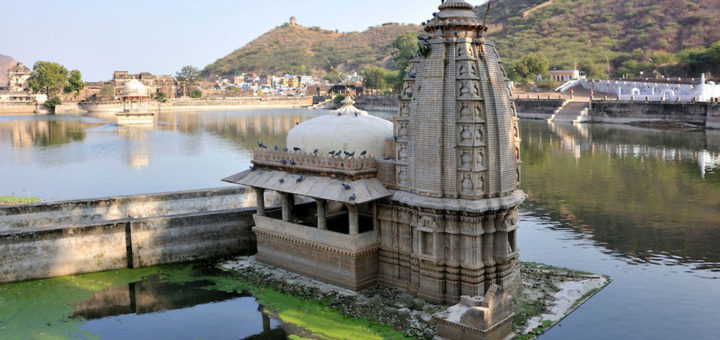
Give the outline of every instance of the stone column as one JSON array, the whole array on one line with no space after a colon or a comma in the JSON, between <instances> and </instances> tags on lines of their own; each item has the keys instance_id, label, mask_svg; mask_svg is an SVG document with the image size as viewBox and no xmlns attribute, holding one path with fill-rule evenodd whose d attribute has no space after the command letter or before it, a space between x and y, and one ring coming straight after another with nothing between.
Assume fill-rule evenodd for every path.
<instances>
[{"instance_id":1,"label":"stone column","mask_svg":"<svg viewBox=\"0 0 720 340\"><path fill-rule=\"evenodd\" d=\"M291 217L293 202L293 198L292 194L284 193L280 193L282 204L282 220L286 222L289 222Z\"/></svg>"},{"instance_id":2,"label":"stone column","mask_svg":"<svg viewBox=\"0 0 720 340\"><path fill-rule=\"evenodd\" d=\"M326 225L327 219L326 220L327 211L327 204L326 200L320 199L315 199L317 206L317 225L318 229L325 230L327 230L327 223Z\"/></svg>"},{"instance_id":3,"label":"stone column","mask_svg":"<svg viewBox=\"0 0 720 340\"><path fill-rule=\"evenodd\" d=\"M359 221L358 210L357 206L353 205L347 205L348 210L349 214L348 213L349 223L349 234L351 235L355 235L359 234Z\"/></svg>"},{"instance_id":4,"label":"stone column","mask_svg":"<svg viewBox=\"0 0 720 340\"><path fill-rule=\"evenodd\" d=\"M265 190L264 189L255 187L254 189L256 194L257 208L257 215L264 216L265 214L265 209L264 194Z\"/></svg>"}]
</instances>

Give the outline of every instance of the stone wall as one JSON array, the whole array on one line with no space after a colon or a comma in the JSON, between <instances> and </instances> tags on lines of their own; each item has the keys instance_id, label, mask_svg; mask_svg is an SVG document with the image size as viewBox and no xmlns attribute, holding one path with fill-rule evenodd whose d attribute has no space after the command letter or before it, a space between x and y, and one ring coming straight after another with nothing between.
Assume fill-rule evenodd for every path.
<instances>
[{"instance_id":1,"label":"stone wall","mask_svg":"<svg viewBox=\"0 0 720 340\"><path fill-rule=\"evenodd\" d=\"M566 99L539 99L519 98L515 100L516 109L519 117L533 119L548 119L565 103Z\"/></svg>"},{"instance_id":2,"label":"stone wall","mask_svg":"<svg viewBox=\"0 0 720 340\"><path fill-rule=\"evenodd\" d=\"M252 228L256 202L254 194L242 187L216 189L72 201L0 208L0 283L125 268L131 268L188 261L254 252L256 243ZM274 193L266 193L266 206L277 206Z\"/></svg>"},{"instance_id":3,"label":"stone wall","mask_svg":"<svg viewBox=\"0 0 720 340\"><path fill-rule=\"evenodd\" d=\"M360 96L356 98L356 102L355 106L363 110L370 111L397 112L399 108L400 104L400 100L395 96L373 95L368 95L366 96Z\"/></svg>"},{"instance_id":4,"label":"stone wall","mask_svg":"<svg viewBox=\"0 0 720 340\"><path fill-rule=\"evenodd\" d=\"M247 97L249 98L225 99L192 99L176 100L170 101L164 104L159 104L157 108L161 111L200 110L230 109L238 107L256 107L260 108L269 107L301 107L313 105L313 97L301 97L297 98L285 97L268 98L260 97Z\"/></svg>"},{"instance_id":5,"label":"stone wall","mask_svg":"<svg viewBox=\"0 0 720 340\"><path fill-rule=\"evenodd\" d=\"M0 114L29 114L34 113L36 109L36 105L32 103L12 103L0 103Z\"/></svg>"},{"instance_id":6,"label":"stone wall","mask_svg":"<svg viewBox=\"0 0 720 340\"><path fill-rule=\"evenodd\" d=\"M626 123L645 121L677 121L697 123L711 127L717 127L720 122L720 103L702 102L680 102L654 101L640 102L604 100L593 100L591 106L590 115L593 122Z\"/></svg>"}]
</instances>

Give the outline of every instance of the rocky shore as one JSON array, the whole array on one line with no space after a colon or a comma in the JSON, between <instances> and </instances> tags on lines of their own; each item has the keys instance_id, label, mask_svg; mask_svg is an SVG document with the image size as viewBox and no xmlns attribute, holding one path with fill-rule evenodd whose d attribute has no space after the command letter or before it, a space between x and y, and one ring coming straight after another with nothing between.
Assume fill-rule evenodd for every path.
<instances>
[{"instance_id":1,"label":"rocky shore","mask_svg":"<svg viewBox=\"0 0 720 340\"><path fill-rule=\"evenodd\" d=\"M219 268L242 280L259 287L268 287L282 293L317 302L321 302L347 316L364 319L385 324L413 338L432 339L436 334L436 322L431 315L444 310L448 306L435 305L414 297L404 290L376 285L363 290L358 293L337 287L280 269L264 265L256 261L254 256L236 258L219 264ZM515 298L513 309L515 313L514 327L519 339L531 339L543 333L570 313L610 282L608 277L530 263L522 263L520 267L523 280L523 292Z\"/></svg>"}]
</instances>

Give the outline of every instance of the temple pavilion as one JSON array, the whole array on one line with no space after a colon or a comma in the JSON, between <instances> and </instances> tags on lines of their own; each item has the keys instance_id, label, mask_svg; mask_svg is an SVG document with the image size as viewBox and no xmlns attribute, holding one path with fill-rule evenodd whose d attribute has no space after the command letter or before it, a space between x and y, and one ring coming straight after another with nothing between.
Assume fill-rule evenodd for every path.
<instances>
[{"instance_id":1,"label":"temple pavilion","mask_svg":"<svg viewBox=\"0 0 720 340\"><path fill-rule=\"evenodd\" d=\"M148 112L148 103L150 99L144 84L137 80L133 79L125 83L121 97L122 105L122 112L116 114L118 125L138 125L153 124L154 120L154 113Z\"/></svg>"},{"instance_id":2,"label":"temple pavilion","mask_svg":"<svg viewBox=\"0 0 720 340\"><path fill-rule=\"evenodd\" d=\"M404 289L421 299L442 304L460 303L468 311L459 319L449 319L439 316L439 336L456 339L512 339L511 295L520 289L517 238L518 207L527 197L520 189L520 143L517 114L506 74L494 44L484 38L485 27L471 5L462 0L444 0L431 20L424 24L426 33L419 37L420 44L405 76L398 111L391 123L356 109L351 100L346 100L341 109L302 123L289 131L286 146L267 146L260 143L255 151L251 169L224 179L256 189L258 203L254 230L257 236L257 260L344 287L356 290L375 282ZM265 207L263 197L267 190L278 192L282 200L279 207Z\"/></svg>"}]
</instances>

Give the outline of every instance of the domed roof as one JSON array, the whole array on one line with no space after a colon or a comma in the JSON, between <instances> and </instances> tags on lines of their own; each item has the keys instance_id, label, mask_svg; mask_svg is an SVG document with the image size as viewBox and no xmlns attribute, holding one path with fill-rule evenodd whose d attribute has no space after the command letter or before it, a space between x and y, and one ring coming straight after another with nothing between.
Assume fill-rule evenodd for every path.
<instances>
[{"instance_id":1,"label":"domed roof","mask_svg":"<svg viewBox=\"0 0 720 340\"><path fill-rule=\"evenodd\" d=\"M123 96L128 97L147 97L147 90L144 84L137 80L133 79L125 83L123 91Z\"/></svg>"},{"instance_id":2,"label":"domed roof","mask_svg":"<svg viewBox=\"0 0 720 340\"><path fill-rule=\"evenodd\" d=\"M287 146L292 147L298 147L307 152L311 152L317 148L320 153L326 154L331 151L339 151L356 152L358 157L365 150L369 156L382 157L385 153L385 141L393 136L393 124L388 121L368 114L354 107L354 102L348 97L343 102L343 107L327 115L320 116L304 122L290 130L287 139Z\"/></svg>"}]
</instances>

